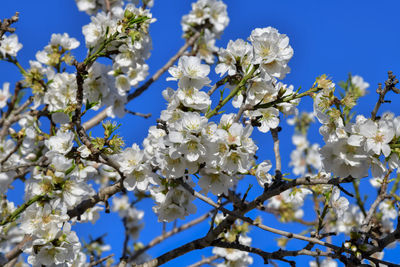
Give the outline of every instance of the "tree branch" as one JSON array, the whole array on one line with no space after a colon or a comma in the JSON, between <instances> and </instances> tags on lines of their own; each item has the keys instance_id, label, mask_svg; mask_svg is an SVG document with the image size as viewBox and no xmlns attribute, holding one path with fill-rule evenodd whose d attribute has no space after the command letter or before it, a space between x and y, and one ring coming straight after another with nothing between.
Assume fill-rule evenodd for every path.
<instances>
[{"instance_id":1,"label":"tree branch","mask_svg":"<svg viewBox=\"0 0 400 267\"><path fill-rule=\"evenodd\" d=\"M377 92L379 96L378 100L372 112L371 113L371 119L374 120L376 119L376 116L381 104L385 103L384 99L386 94L387 93L392 90L393 91L397 93L399 93L399 89L395 88L395 85L399 82L396 78L392 71L388 71L388 78L385 82L385 86L382 91L382 86L380 82L378 87Z\"/></svg>"},{"instance_id":2,"label":"tree branch","mask_svg":"<svg viewBox=\"0 0 400 267\"><path fill-rule=\"evenodd\" d=\"M206 258L203 258L203 259L187 267L200 267L206 264L209 264L216 260L220 258L220 256L216 255L211 256Z\"/></svg>"}]
</instances>

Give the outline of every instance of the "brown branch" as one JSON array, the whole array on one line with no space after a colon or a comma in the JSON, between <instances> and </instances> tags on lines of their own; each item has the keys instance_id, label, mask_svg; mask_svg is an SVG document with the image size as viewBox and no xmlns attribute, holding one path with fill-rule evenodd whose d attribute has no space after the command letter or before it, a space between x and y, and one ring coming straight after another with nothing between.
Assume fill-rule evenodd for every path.
<instances>
[{"instance_id":1,"label":"brown branch","mask_svg":"<svg viewBox=\"0 0 400 267\"><path fill-rule=\"evenodd\" d=\"M6 118L10 115L14 108L17 100L18 98L18 94L19 92L22 88L22 83L23 82L19 81L15 84L15 87L13 95L11 101L8 106L7 112L5 113L4 114L4 118Z\"/></svg>"},{"instance_id":2,"label":"brown branch","mask_svg":"<svg viewBox=\"0 0 400 267\"><path fill-rule=\"evenodd\" d=\"M400 217L398 217L397 220L397 226L395 230L391 233L385 236L384 238L380 239L377 241L378 245L374 247L367 251L367 254L370 255L374 254L375 252L379 252L381 251L387 246L395 241L400 239Z\"/></svg>"},{"instance_id":3,"label":"brown branch","mask_svg":"<svg viewBox=\"0 0 400 267\"><path fill-rule=\"evenodd\" d=\"M1 124L0 137L0 141L4 139L12 125L14 123L20 119L27 114L21 114L21 112L29 106L33 101L33 96L29 97L27 101L19 107L6 118L7 117L2 117Z\"/></svg>"},{"instance_id":4,"label":"brown branch","mask_svg":"<svg viewBox=\"0 0 400 267\"><path fill-rule=\"evenodd\" d=\"M146 119L150 117L151 117L151 113L147 113L147 114L136 112L128 110L126 110L126 112L132 115L142 117Z\"/></svg>"},{"instance_id":5,"label":"brown branch","mask_svg":"<svg viewBox=\"0 0 400 267\"><path fill-rule=\"evenodd\" d=\"M0 19L0 42L3 38L3 36L6 32L13 33L15 32L15 28L10 28L11 24L16 23L19 19L19 12L16 12L14 16L13 16L9 19L4 19L2 22Z\"/></svg>"},{"instance_id":6,"label":"brown branch","mask_svg":"<svg viewBox=\"0 0 400 267\"><path fill-rule=\"evenodd\" d=\"M21 168L25 168L36 167L36 166L43 167L48 165L44 164L45 160L46 162L46 157L43 157L40 161L30 162L30 163L13 166L12 166L5 168L0 168L0 172L16 171Z\"/></svg>"},{"instance_id":7,"label":"brown branch","mask_svg":"<svg viewBox=\"0 0 400 267\"><path fill-rule=\"evenodd\" d=\"M387 197L387 192L388 178L393 170L388 170L388 171L383 180L382 186L381 186L379 195L378 196L373 203L370 208L362 224L361 231L364 233L368 233L371 227L372 218L375 213L376 209L381 202Z\"/></svg>"},{"instance_id":8,"label":"brown branch","mask_svg":"<svg viewBox=\"0 0 400 267\"><path fill-rule=\"evenodd\" d=\"M22 253L22 249L25 245L27 243L31 241L32 240L32 236L28 235L25 235L23 240L12 249L12 250L5 254L5 256L8 261L9 262L16 258Z\"/></svg>"},{"instance_id":9,"label":"brown branch","mask_svg":"<svg viewBox=\"0 0 400 267\"><path fill-rule=\"evenodd\" d=\"M105 202L109 199L108 198L121 191L122 189L122 185L120 181L118 181L112 185L106 187L101 189L98 193L88 199L84 200L74 208L67 211L67 213L70 218L71 219L75 217L79 217L88 209L94 207L97 203L101 202Z\"/></svg>"},{"instance_id":10,"label":"brown branch","mask_svg":"<svg viewBox=\"0 0 400 267\"><path fill-rule=\"evenodd\" d=\"M396 93L399 93L399 89L395 88L395 85L399 82L396 78L392 71L388 71L388 78L385 82L385 86L382 91L382 85L380 82L378 87L377 92L379 96L378 100L372 112L371 113L371 119L375 121L376 117L379 107L380 109L381 104L385 103L384 99L386 94L387 93L392 90Z\"/></svg>"},{"instance_id":11,"label":"brown branch","mask_svg":"<svg viewBox=\"0 0 400 267\"><path fill-rule=\"evenodd\" d=\"M89 264L88 266L91 267L95 266L102 263L106 261L110 258L114 256L114 254L111 254L98 260L90 263Z\"/></svg>"},{"instance_id":12,"label":"brown branch","mask_svg":"<svg viewBox=\"0 0 400 267\"><path fill-rule=\"evenodd\" d=\"M155 238L149 243L144 247L136 251L129 260L129 262L133 261L142 254L149 249L162 242L166 239L170 237L194 226L202 222L208 218L209 218L212 211L209 212L187 223L175 228L170 231Z\"/></svg>"},{"instance_id":13,"label":"brown branch","mask_svg":"<svg viewBox=\"0 0 400 267\"><path fill-rule=\"evenodd\" d=\"M336 258L339 256L332 253L320 251L321 250L312 251L304 249L291 251L283 250L279 250L275 252L269 253L271 252L266 252L260 249L240 244L240 243L225 242L223 241L217 240L211 244L217 247L232 249L236 249L238 250L256 254L262 257L264 261L264 264L268 264L270 259L282 260L286 261L283 257L304 255L316 257L322 256Z\"/></svg>"},{"instance_id":14,"label":"brown branch","mask_svg":"<svg viewBox=\"0 0 400 267\"><path fill-rule=\"evenodd\" d=\"M364 203L361 198L359 187L359 181L355 180L354 182L353 180L353 187L355 191L356 196L355 194L356 202L357 204L364 216L365 218L367 215L367 213L364 206Z\"/></svg>"},{"instance_id":15,"label":"brown branch","mask_svg":"<svg viewBox=\"0 0 400 267\"><path fill-rule=\"evenodd\" d=\"M122 254L121 259L125 259L127 258L128 250L128 244L130 236L128 230L127 226L127 222L126 217L123 219L123 223L125 231L125 238L124 238Z\"/></svg>"},{"instance_id":16,"label":"brown branch","mask_svg":"<svg viewBox=\"0 0 400 267\"><path fill-rule=\"evenodd\" d=\"M251 202L247 204L246 210L248 211L253 209L262 204L268 199L281 193L291 188L301 185L322 185L320 184L335 185L345 183L350 183L355 179L350 176L342 178L323 178L313 179L309 177L299 178L288 181L278 181L269 187L265 189L262 195L261 195Z\"/></svg>"},{"instance_id":17,"label":"brown branch","mask_svg":"<svg viewBox=\"0 0 400 267\"><path fill-rule=\"evenodd\" d=\"M0 162L0 166L4 164L12 155L13 154L19 149L23 142L23 137L20 137L18 140L16 145Z\"/></svg>"},{"instance_id":18,"label":"brown branch","mask_svg":"<svg viewBox=\"0 0 400 267\"><path fill-rule=\"evenodd\" d=\"M109 0L103 0L105 1L106 11L107 13L111 11L111 7L110 2Z\"/></svg>"},{"instance_id":19,"label":"brown branch","mask_svg":"<svg viewBox=\"0 0 400 267\"><path fill-rule=\"evenodd\" d=\"M246 110L250 110L252 107L253 106L243 103L240 108L238 112L235 117L234 121L237 122L238 122L243 114Z\"/></svg>"},{"instance_id":20,"label":"brown branch","mask_svg":"<svg viewBox=\"0 0 400 267\"><path fill-rule=\"evenodd\" d=\"M270 213L276 216L277 216L281 215L281 211L278 209L276 209L264 206L259 206L256 208L262 211L266 211L264 212ZM314 226L318 224L318 221L305 221L304 219L296 218L295 218L290 219L294 222L296 222L302 224L306 226Z\"/></svg>"},{"instance_id":21,"label":"brown branch","mask_svg":"<svg viewBox=\"0 0 400 267\"><path fill-rule=\"evenodd\" d=\"M182 246L172 250L150 261L146 262L142 264L135 265L133 266L140 267L150 267L159 266L169 261L185 254L191 251L204 248L204 247L209 246L206 241L205 238L201 238L190 242Z\"/></svg>"},{"instance_id":22,"label":"brown branch","mask_svg":"<svg viewBox=\"0 0 400 267\"><path fill-rule=\"evenodd\" d=\"M211 203L219 209L229 215L211 231L208 232L205 237L191 241L158 257L157 258L143 264L135 266L145 267L158 266L162 264L194 250L204 248L210 246L212 242L216 240L220 234L231 226L238 218L244 221L251 222L251 224L255 224L253 220L241 215L256 207L267 199L284 191L292 187L299 185L327 184L347 183L353 181L352 177L328 179L326 178L314 179L312 180L308 177L304 178L295 179L290 182L285 182L281 181L281 183L273 188L266 188L263 194L250 203L238 207L234 205L234 211L227 210L215 203L211 199ZM342 248L329 244L318 239L290 233L258 224L256 225L262 229L266 230L291 238L296 238L313 243L332 247L336 250Z\"/></svg>"},{"instance_id":23,"label":"brown branch","mask_svg":"<svg viewBox=\"0 0 400 267\"><path fill-rule=\"evenodd\" d=\"M151 84L160 78L162 74L168 70L175 62L178 58L184 54L188 47L192 46L199 37L201 32L197 32L196 34L186 41L186 42L173 57L171 57L167 63L161 68L149 79L141 86L132 93L128 95L128 102L129 102L139 96L150 87ZM95 126L107 117L107 110L105 109L99 113L88 121L83 124L83 128L87 130Z\"/></svg>"},{"instance_id":24,"label":"brown branch","mask_svg":"<svg viewBox=\"0 0 400 267\"><path fill-rule=\"evenodd\" d=\"M273 139L274 147L273 146L275 156L276 164L276 171L282 172L281 162L281 158L279 144L280 140L279 142L278 132L282 129L279 126L278 127L274 129L270 129L271 133Z\"/></svg>"},{"instance_id":25,"label":"brown branch","mask_svg":"<svg viewBox=\"0 0 400 267\"><path fill-rule=\"evenodd\" d=\"M206 264L209 264L216 260L220 258L220 256L216 255L211 256L206 258L203 258L203 259L187 267L200 267Z\"/></svg>"},{"instance_id":26,"label":"brown branch","mask_svg":"<svg viewBox=\"0 0 400 267\"><path fill-rule=\"evenodd\" d=\"M308 237L301 235L295 234L281 230L270 227L254 221L254 220L248 217L242 216L244 215L237 213L239 212L229 210L221 206L216 203L211 199L199 193L192 188L181 180L181 185L186 189L194 196L199 199L222 211L224 214L228 214L236 218L249 223L253 225L269 232L275 233L289 238L293 238L314 243L317 244L328 247L338 249L338 247L328 243L320 240L316 238Z\"/></svg>"}]
</instances>

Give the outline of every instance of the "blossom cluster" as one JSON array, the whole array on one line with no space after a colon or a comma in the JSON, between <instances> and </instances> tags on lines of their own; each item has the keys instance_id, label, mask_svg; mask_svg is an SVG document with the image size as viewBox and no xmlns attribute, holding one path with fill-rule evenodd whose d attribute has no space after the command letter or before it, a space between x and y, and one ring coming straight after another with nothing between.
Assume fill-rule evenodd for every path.
<instances>
[{"instance_id":1,"label":"blossom cluster","mask_svg":"<svg viewBox=\"0 0 400 267\"><path fill-rule=\"evenodd\" d=\"M295 106L298 104L299 100L294 99L290 101L278 101L281 99L293 95L293 86L289 86L278 81L277 79L283 79L290 70L288 63L293 55L293 50L289 43L289 38L284 34L280 34L275 28L268 27L254 29L249 38L249 43L241 39L229 42L226 49L221 48L219 52L219 62L216 67L216 72L222 76L226 74L231 77L233 83L235 75L245 75L255 69L255 74L252 78L250 84L247 88L236 95L232 103L234 107L238 108L243 107L252 107L259 106L254 111L249 109L245 111L245 116L251 120L257 120L258 129L264 133L279 126L279 112L288 115L295 114L296 110ZM275 101L277 105L272 105Z\"/></svg>"},{"instance_id":2,"label":"blossom cluster","mask_svg":"<svg viewBox=\"0 0 400 267\"><path fill-rule=\"evenodd\" d=\"M400 135L398 124L399 118L392 113L385 113L379 121L359 115L356 117L355 122L351 122L344 118L336 107L331 106L335 98L333 94L335 90L335 84L323 77L322 86L323 89L315 96L314 109L314 114L321 123L320 132L323 137L326 144L322 147L320 151L322 158L323 167L325 171L332 172L341 177L351 176L355 178L367 177L370 168L374 179L382 179L388 169L393 170L397 169L399 165L399 158L397 153L391 153L390 143L398 138ZM354 85L357 91L361 92L365 91L365 83L358 79L359 85ZM347 106L346 97L340 102ZM384 163L379 159L381 155L386 159Z\"/></svg>"}]
</instances>

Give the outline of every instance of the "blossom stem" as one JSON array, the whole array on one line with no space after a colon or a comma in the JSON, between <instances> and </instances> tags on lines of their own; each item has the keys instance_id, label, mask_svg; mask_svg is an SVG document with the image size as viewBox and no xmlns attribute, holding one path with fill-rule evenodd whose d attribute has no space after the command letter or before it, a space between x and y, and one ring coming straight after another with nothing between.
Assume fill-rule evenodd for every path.
<instances>
[{"instance_id":1,"label":"blossom stem","mask_svg":"<svg viewBox=\"0 0 400 267\"><path fill-rule=\"evenodd\" d=\"M390 144L388 145L392 148L400 148L400 143L395 143L397 144Z\"/></svg>"},{"instance_id":2,"label":"blossom stem","mask_svg":"<svg viewBox=\"0 0 400 267\"><path fill-rule=\"evenodd\" d=\"M114 254L111 254L107 256L100 259L96 261L94 261L90 263L89 263L88 267L92 267L100 264L115 256Z\"/></svg>"},{"instance_id":3,"label":"blossom stem","mask_svg":"<svg viewBox=\"0 0 400 267\"><path fill-rule=\"evenodd\" d=\"M0 223L0 226L3 226L7 224L8 223L12 222L23 212L31 205L36 202L39 201L43 200L46 196L47 195L36 195L26 202L24 203L19 207L12 213Z\"/></svg>"},{"instance_id":4,"label":"blossom stem","mask_svg":"<svg viewBox=\"0 0 400 267\"><path fill-rule=\"evenodd\" d=\"M235 88L231 91L229 95L225 98L211 111L206 114L206 118L210 118L218 113L219 110L228 102L241 90L242 90L248 80L253 77L253 75L257 68L255 68L254 65L247 75L246 74L243 78Z\"/></svg>"},{"instance_id":5,"label":"blossom stem","mask_svg":"<svg viewBox=\"0 0 400 267\"><path fill-rule=\"evenodd\" d=\"M396 178L395 182L390 191L390 194L394 194L398 188L398 187L400 180L400 173L398 173Z\"/></svg>"},{"instance_id":6,"label":"blossom stem","mask_svg":"<svg viewBox=\"0 0 400 267\"><path fill-rule=\"evenodd\" d=\"M317 92L321 90L323 88L316 87L312 87L314 88L311 88L305 92L299 94L295 93L291 95L287 96L283 98L280 98L268 103L261 104L254 106L254 110L256 109L273 107L273 106L278 104L292 101L303 97L312 95L312 94Z\"/></svg>"},{"instance_id":7,"label":"blossom stem","mask_svg":"<svg viewBox=\"0 0 400 267\"><path fill-rule=\"evenodd\" d=\"M353 185L355 192L356 196L356 200L357 204L362 212L365 218L366 215L367 217L367 213L364 206L364 203L361 198L360 193L359 186L359 182L360 181L356 180L354 182L353 180Z\"/></svg>"},{"instance_id":8,"label":"blossom stem","mask_svg":"<svg viewBox=\"0 0 400 267\"><path fill-rule=\"evenodd\" d=\"M212 87L207 93L210 97L220 86L221 86L228 82L229 78L229 76L227 76L223 78L215 83Z\"/></svg>"},{"instance_id":9,"label":"blossom stem","mask_svg":"<svg viewBox=\"0 0 400 267\"><path fill-rule=\"evenodd\" d=\"M20 64L16 58L8 57L8 61L11 63L12 63L18 68L21 73L21 74L25 76L28 73L25 70Z\"/></svg>"}]
</instances>

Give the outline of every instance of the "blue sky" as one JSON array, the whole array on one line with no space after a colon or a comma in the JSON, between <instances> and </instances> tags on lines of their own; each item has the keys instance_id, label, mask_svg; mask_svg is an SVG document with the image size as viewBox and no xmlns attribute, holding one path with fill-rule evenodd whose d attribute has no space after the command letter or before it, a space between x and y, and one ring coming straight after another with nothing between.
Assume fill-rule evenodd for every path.
<instances>
[{"instance_id":1,"label":"blue sky","mask_svg":"<svg viewBox=\"0 0 400 267\"><path fill-rule=\"evenodd\" d=\"M370 1L366 0L338 1L289 1L251 0L247 1L227 0L230 23L221 39L216 42L218 46L225 47L229 40L239 38L246 39L254 28L272 26L289 36L291 45L294 49L294 56L289 65L292 71L283 82L306 89L311 86L317 76L326 73L336 82L346 79L349 72L363 76L370 84L369 93L359 104L356 109L360 114L369 115L377 98L375 91L378 82L384 82L388 70L392 70L395 74L400 74L400 36L398 16L400 2L395 0ZM11 17L15 11L20 11L20 21L15 25L20 41L24 46L19 53L19 59L23 66L28 66L28 61L35 58L35 53L47 44L52 33L68 33L79 40L82 45L75 52L77 59L81 60L85 57L84 40L80 28L89 22L90 18L85 13L79 12L73 0L46 0L36 1L21 0L17 1L4 1L0 10L0 18ZM150 30L153 40L153 48L152 55L148 62L151 75L168 60L180 47L184 42L180 24L181 16L189 12L191 1L183 0L156 1L152 12L157 21L152 25ZM125 137L126 144L141 143L147 132L148 127L154 124L165 104L160 92L168 86L176 88L175 82L165 82L165 74L160 80L153 84L149 90L129 104L129 110L145 113L153 113L152 117L146 120L127 115L122 121L123 125L119 133ZM89 224L76 227L78 233L86 236L89 231L94 238L108 231L106 240L110 242L116 254L120 254L123 237L122 225L116 215L107 215L94 227ZM165 243L149 251L152 256L157 256L171 248L196 238L208 231L208 225L204 224L194 228L186 234L177 236ZM162 231L151 209L153 202L145 201L138 206L145 211L146 226L141 236L141 242L146 243ZM255 230L252 233L254 246L270 251L278 249L273 241L277 236ZM254 137L260 148L259 158L272 160L270 135L255 131ZM0 85L7 81L12 83L21 78L16 69L5 62L0 62ZM209 253L210 249L190 253L178 260L169 263L164 266L184 266L201 259L201 255ZM293 146L289 137L293 130L283 123L282 142L283 159L287 159ZM315 125L309 135L311 142L321 142L321 138ZM389 250L384 259L395 260L400 248ZM385 105L380 110L391 110L397 114L400 110L399 105ZM299 110L311 111L311 101L306 99ZM272 226L278 226L273 217L266 215L263 220ZM17 183L12 195L18 200L18 189L22 185ZM301 230L290 224L281 227L299 232ZM255 266L263 264L260 258L254 254ZM202 206L194 218L210 208ZM259 193L261 189L252 189L250 197ZM368 194L374 198L376 194L373 190L366 189ZM284 171L289 172L288 162L284 163ZM309 259L303 258L298 266L305 264ZM217 76L213 73L210 78L216 82ZM289 244L301 245L298 241ZM245 182L255 183L254 179ZM305 218L309 211L305 210Z\"/></svg>"}]
</instances>

